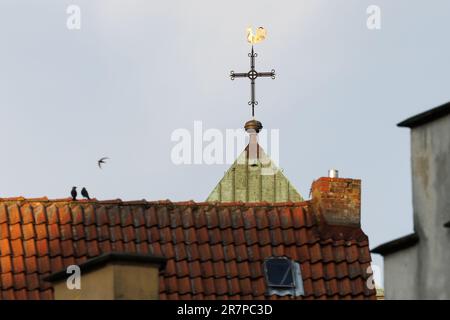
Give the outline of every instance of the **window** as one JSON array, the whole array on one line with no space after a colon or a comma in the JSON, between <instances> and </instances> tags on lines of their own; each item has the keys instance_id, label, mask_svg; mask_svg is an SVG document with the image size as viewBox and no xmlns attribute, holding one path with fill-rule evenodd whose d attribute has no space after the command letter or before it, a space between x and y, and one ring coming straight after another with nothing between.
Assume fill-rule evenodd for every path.
<instances>
[{"instance_id":1,"label":"window","mask_svg":"<svg viewBox=\"0 0 450 320\"><path fill-rule=\"evenodd\" d=\"M264 265L265 276L268 288L268 294L271 295L275 294L280 296L289 295L293 295L298 296L304 294L302 279L301 275L300 266L298 263L291 260L286 257L272 257L265 260Z\"/></svg>"}]
</instances>

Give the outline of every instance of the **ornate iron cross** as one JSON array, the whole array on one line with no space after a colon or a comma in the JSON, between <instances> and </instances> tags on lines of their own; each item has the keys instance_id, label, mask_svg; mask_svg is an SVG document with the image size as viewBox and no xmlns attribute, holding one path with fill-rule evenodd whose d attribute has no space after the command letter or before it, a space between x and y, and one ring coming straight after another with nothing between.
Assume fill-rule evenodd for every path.
<instances>
[{"instance_id":1,"label":"ornate iron cross","mask_svg":"<svg viewBox=\"0 0 450 320\"><path fill-rule=\"evenodd\" d=\"M255 53L252 45L252 50L248 55L250 58L250 66L251 68L249 72L245 73L236 73L233 71L230 72L231 81L237 78L243 78L248 77L251 81L251 100L247 104L252 106L252 115L254 118L254 107L259 104L255 99L255 80L259 77L270 77L275 80L275 70L273 69L269 72L257 72L255 69L255 58L257 57L257 53Z\"/></svg>"}]
</instances>

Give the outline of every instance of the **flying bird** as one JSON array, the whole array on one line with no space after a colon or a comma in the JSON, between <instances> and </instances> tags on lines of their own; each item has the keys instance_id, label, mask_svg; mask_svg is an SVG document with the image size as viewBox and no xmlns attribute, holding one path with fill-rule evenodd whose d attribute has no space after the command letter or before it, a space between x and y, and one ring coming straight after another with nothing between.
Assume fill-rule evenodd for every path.
<instances>
[{"instance_id":1,"label":"flying bird","mask_svg":"<svg viewBox=\"0 0 450 320\"><path fill-rule=\"evenodd\" d=\"M86 199L90 200L89 194L88 193L86 189L86 188L83 187L81 191L81 195L85 198L88 198Z\"/></svg>"},{"instance_id":2,"label":"flying bird","mask_svg":"<svg viewBox=\"0 0 450 320\"><path fill-rule=\"evenodd\" d=\"M103 164L107 163L104 161L110 159L107 157L102 157L102 158L98 160L98 165L101 170L102 168L102 164Z\"/></svg>"},{"instance_id":3,"label":"flying bird","mask_svg":"<svg viewBox=\"0 0 450 320\"><path fill-rule=\"evenodd\" d=\"M76 201L77 193L76 188L78 188L74 186L71 191L72 200L75 201Z\"/></svg>"},{"instance_id":4,"label":"flying bird","mask_svg":"<svg viewBox=\"0 0 450 320\"><path fill-rule=\"evenodd\" d=\"M249 27L247 29L247 40L251 45L262 42L266 37L266 31L264 27L260 27L256 29L256 34L254 34L252 29L253 28Z\"/></svg>"}]
</instances>

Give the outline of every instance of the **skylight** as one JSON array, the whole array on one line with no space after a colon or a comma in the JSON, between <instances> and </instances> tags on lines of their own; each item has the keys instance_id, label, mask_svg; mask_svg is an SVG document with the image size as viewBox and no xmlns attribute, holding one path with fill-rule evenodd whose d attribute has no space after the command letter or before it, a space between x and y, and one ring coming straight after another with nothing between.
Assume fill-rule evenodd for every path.
<instances>
[{"instance_id":1,"label":"skylight","mask_svg":"<svg viewBox=\"0 0 450 320\"><path fill-rule=\"evenodd\" d=\"M268 288L268 294L271 295L275 294L280 296L289 295L293 295L298 296L304 293L300 268L299 264L285 257L270 257L264 263L264 268L266 280Z\"/></svg>"}]
</instances>

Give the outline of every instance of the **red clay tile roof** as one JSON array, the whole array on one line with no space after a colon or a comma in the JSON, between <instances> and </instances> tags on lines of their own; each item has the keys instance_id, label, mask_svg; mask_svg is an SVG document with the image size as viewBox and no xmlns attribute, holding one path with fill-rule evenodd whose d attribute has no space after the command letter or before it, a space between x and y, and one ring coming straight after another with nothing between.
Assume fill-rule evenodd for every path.
<instances>
[{"instance_id":1,"label":"red clay tile roof","mask_svg":"<svg viewBox=\"0 0 450 320\"><path fill-rule=\"evenodd\" d=\"M79 264L103 253L118 252L153 254L167 258L166 269L160 273L160 299L375 299L375 290L369 290L366 285L371 258L366 235L357 227L334 227L319 223L309 201L299 203L255 204L234 203L224 204L161 201L157 202L136 201L132 202L112 201L82 201L11 198L0 200L0 299L53 299L52 284L42 279L72 264ZM300 263L305 293L303 297L279 296L266 296L266 285L262 266L263 260L270 256L286 256Z\"/></svg>"}]
</instances>

